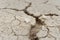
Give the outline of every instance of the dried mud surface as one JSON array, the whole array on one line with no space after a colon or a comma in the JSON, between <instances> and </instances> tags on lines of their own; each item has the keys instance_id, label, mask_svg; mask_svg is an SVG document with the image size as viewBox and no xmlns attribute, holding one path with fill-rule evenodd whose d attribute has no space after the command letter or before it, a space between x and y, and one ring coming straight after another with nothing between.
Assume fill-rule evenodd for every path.
<instances>
[{"instance_id":1,"label":"dried mud surface","mask_svg":"<svg viewBox=\"0 0 60 40\"><path fill-rule=\"evenodd\" d=\"M60 40L60 3L59 5L60 1L58 0L0 0L0 40Z\"/></svg>"}]
</instances>

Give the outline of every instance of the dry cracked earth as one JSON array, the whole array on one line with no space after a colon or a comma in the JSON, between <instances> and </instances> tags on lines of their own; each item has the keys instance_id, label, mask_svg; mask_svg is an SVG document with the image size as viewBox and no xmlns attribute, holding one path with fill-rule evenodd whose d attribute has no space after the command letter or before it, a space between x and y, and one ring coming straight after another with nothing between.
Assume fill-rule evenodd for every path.
<instances>
[{"instance_id":1,"label":"dry cracked earth","mask_svg":"<svg viewBox=\"0 0 60 40\"><path fill-rule=\"evenodd\" d=\"M0 40L60 40L60 0L0 0Z\"/></svg>"}]
</instances>

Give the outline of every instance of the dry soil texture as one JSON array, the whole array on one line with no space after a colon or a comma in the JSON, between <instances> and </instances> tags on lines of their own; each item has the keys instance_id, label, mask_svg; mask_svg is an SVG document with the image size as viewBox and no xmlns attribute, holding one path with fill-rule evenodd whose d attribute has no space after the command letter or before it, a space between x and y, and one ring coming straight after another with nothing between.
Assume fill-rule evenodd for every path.
<instances>
[{"instance_id":1,"label":"dry soil texture","mask_svg":"<svg viewBox=\"0 0 60 40\"><path fill-rule=\"evenodd\" d=\"M0 0L0 40L60 40L60 0Z\"/></svg>"}]
</instances>

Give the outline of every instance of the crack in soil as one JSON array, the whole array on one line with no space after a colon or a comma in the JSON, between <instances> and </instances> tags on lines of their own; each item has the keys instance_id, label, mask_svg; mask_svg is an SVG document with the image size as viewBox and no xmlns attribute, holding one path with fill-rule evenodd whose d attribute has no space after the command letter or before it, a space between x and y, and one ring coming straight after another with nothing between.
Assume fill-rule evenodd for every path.
<instances>
[{"instance_id":1,"label":"crack in soil","mask_svg":"<svg viewBox=\"0 0 60 40\"><path fill-rule=\"evenodd\" d=\"M33 25L31 25L30 34L29 35L30 37L29 37L31 40L39 40L39 38L36 35L40 30L37 30L37 28L40 29L41 27L40 26L45 25L44 21L41 20L41 19L39 19L40 16L42 16L41 14L40 16L35 16L33 14L30 14L27 10L28 8L31 7L31 5L32 3L29 3L29 5L25 7L25 9L22 9L23 10L15 9L15 8L0 8L0 9L11 9L11 10L15 10L15 11L23 11L26 14L33 17L33 18L35 18L36 24L34 26ZM52 14L48 14L47 16L51 15L50 16L56 15L54 14L52 15ZM44 37L45 38L46 36ZM37 31L36 30L37 30ZM49 30L48 30L49 31ZM43 38L43 37L42 38Z\"/></svg>"},{"instance_id":2,"label":"crack in soil","mask_svg":"<svg viewBox=\"0 0 60 40\"><path fill-rule=\"evenodd\" d=\"M37 23L33 26L31 26L30 33L30 39L33 40L39 40L39 38L35 35L40 31L38 30L37 29L38 27L40 30L41 27L39 26L45 25L44 21L43 21L40 19L38 18L42 15L38 16L34 16L34 15L29 13L27 10L27 8L31 6L31 2L23 11L24 11L24 13L35 18L36 22ZM36 30L37 30L37 31L36 32ZM46 37L46 36L45 35L45 37Z\"/></svg>"},{"instance_id":3,"label":"crack in soil","mask_svg":"<svg viewBox=\"0 0 60 40\"><path fill-rule=\"evenodd\" d=\"M48 13L50 14L45 14L45 16L58 16L60 15L54 14Z\"/></svg>"}]
</instances>

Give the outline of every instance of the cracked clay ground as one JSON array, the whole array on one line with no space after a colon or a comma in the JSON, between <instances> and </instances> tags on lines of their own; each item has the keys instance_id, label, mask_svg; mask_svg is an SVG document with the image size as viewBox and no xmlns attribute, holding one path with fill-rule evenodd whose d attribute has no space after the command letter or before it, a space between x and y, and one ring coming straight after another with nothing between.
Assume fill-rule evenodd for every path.
<instances>
[{"instance_id":1,"label":"cracked clay ground","mask_svg":"<svg viewBox=\"0 0 60 40\"><path fill-rule=\"evenodd\" d=\"M0 40L60 40L60 0L0 0Z\"/></svg>"}]
</instances>

